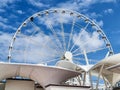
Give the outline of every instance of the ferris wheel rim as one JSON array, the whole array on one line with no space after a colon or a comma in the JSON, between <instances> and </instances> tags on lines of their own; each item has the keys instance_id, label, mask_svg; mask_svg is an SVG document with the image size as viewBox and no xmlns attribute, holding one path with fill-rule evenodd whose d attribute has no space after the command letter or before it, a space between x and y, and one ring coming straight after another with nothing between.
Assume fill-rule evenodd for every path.
<instances>
[{"instance_id":1,"label":"ferris wheel rim","mask_svg":"<svg viewBox=\"0 0 120 90\"><path fill-rule=\"evenodd\" d=\"M101 35L106 44L106 46L109 50L108 54L109 52L109 55L113 55L114 53L110 42L107 37L103 31L94 21L82 14L78 12L72 10L62 9L58 8L60 9L56 8L58 9L51 9L38 12L32 15L23 22L19 27L15 33L11 41L11 45L10 43L9 50L8 61L11 62L11 54L14 44L14 43L16 39L17 34L20 33L22 27L28 23L29 21L30 23L32 19L41 15L42 14L56 13L60 12L61 13L67 13L71 15L73 15L79 18L79 17L86 21L87 22L88 22L92 25L96 27L94 28L98 28L96 30L99 34L100 35ZM64 44L64 48L65 50L65 46ZM64 38L64 35L63 36ZM69 45L68 46L69 48Z\"/></svg>"}]
</instances>

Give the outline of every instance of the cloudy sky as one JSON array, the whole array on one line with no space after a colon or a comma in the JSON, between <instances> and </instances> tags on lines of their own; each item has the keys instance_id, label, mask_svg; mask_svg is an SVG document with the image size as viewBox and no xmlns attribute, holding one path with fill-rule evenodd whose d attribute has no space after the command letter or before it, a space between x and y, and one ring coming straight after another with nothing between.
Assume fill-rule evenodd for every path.
<instances>
[{"instance_id":1,"label":"cloudy sky","mask_svg":"<svg viewBox=\"0 0 120 90\"><path fill-rule=\"evenodd\" d=\"M8 52L8 48L10 44L12 37L16 31L19 26L20 26L22 22L30 16L37 12L48 9L53 8L61 8L68 9L76 11L85 15L94 21L100 26L107 36L109 40L110 41L114 51L114 53L119 53L120 51L120 12L120 1L118 0L0 0L0 59L1 61L5 61L7 60ZM52 40L47 39L49 43ZM96 38L98 36L97 35L92 38ZM45 37L41 40L44 40L44 38L48 38L49 37ZM101 42L100 41L96 41L99 43ZM78 34L75 34L75 38L76 36ZM39 56L35 56L33 57L37 57ZM97 46L101 45L100 43L99 45ZM53 52L56 53L56 51ZM16 57L19 58L21 57ZM84 33L86 33L85 31ZM88 36L89 38L89 35ZM49 55L49 52L48 53Z\"/></svg>"}]
</instances>

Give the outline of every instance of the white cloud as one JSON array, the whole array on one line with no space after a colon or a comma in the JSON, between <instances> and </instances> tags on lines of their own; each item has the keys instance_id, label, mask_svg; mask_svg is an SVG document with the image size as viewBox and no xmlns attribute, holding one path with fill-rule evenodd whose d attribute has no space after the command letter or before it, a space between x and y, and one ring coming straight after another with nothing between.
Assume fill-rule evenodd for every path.
<instances>
[{"instance_id":1,"label":"white cloud","mask_svg":"<svg viewBox=\"0 0 120 90\"><path fill-rule=\"evenodd\" d=\"M118 1L116 0L100 0L100 2L105 3L114 3L112 2L116 3Z\"/></svg>"},{"instance_id":2,"label":"white cloud","mask_svg":"<svg viewBox=\"0 0 120 90\"><path fill-rule=\"evenodd\" d=\"M2 22L6 23L8 20L8 19L1 16L0 17L0 22Z\"/></svg>"},{"instance_id":3,"label":"white cloud","mask_svg":"<svg viewBox=\"0 0 120 90\"><path fill-rule=\"evenodd\" d=\"M87 16L90 18L94 18L92 19L96 18L101 17L103 16L100 14L95 13L97 12L92 12L91 14L90 12Z\"/></svg>"},{"instance_id":4,"label":"white cloud","mask_svg":"<svg viewBox=\"0 0 120 90\"><path fill-rule=\"evenodd\" d=\"M92 12L88 12L88 11L92 6L93 4L104 3L113 3L114 1L114 3L118 1L114 0L73 0L75 1L70 0L72 1L67 1L63 3L58 4L57 7L62 8L73 10L77 11L84 14L88 17L94 19L96 19L102 17L101 13ZM111 9L109 9L104 11L107 13L113 13L113 10ZM102 26L103 26L103 21L102 20L98 22L97 20L96 20L99 25Z\"/></svg>"},{"instance_id":5,"label":"white cloud","mask_svg":"<svg viewBox=\"0 0 120 90\"><path fill-rule=\"evenodd\" d=\"M79 3L81 4L79 5L85 6L89 6L93 4L100 3L109 3L116 2L116 0L75 0Z\"/></svg>"},{"instance_id":6,"label":"white cloud","mask_svg":"<svg viewBox=\"0 0 120 90\"><path fill-rule=\"evenodd\" d=\"M98 21L95 19L92 20L101 27L103 27L104 23L102 20Z\"/></svg>"},{"instance_id":7,"label":"white cloud","mask_svg":"<svg viewBox=\"0 0 120 90\"><path fill-rule=\"evenodd\" d=\"M56 44L54 36L44 35L46 34L40 33L28 38L27 36L27 38L22 35L22 34L17 37L15 42L13 46L13 51L11 52L12 58L12 63L14 59L15 62L22 62L37 63L46 62L52 60L56 58L58 58L57 60L59 60L58 56L60 57L61 53L58 52L62 52L61 51L60 47L58 51L58 49L57 44ZM0 32L0 60L5 61L7 61L8 51L9 53L9 48L11 41L11 40L13 36L12 34L8 34L3 32Z\"/></svg>"},{"instance_id":8,"label":"white cloud","mask_svg":"<svg viewBox=\"0 0 120 90\"><path fill-rule=\"evenodd\" d=\"M82 12L83 10L83 12L90 8L91 5L99 3L109 3L118 2L115 0L75 0L73 1L69 1L62 3L58 4L57 6L61 8L72 9L72 10L76 10L80 12Z\"/></svg>"},{"instance_id":9,"label":"white cloud","mask_svg":"<svg viewBox=\"0 0 120 90\"><path fill-rule=\"evenodd\" d=\"M0 0L0 7L2 7L6 6L10 3L12 3L18 0Z\"/></svg>"},{"instance_id":10,"label":"white cloud","mask_svg":"<svg viewBox=\"0 0 120 90\"><path fill-rule=\"evenodd\" d=\"M22 37L18 37L15 42L14 44L14 48L12 54L12 59L16 60L14 61L22 62L37 63L46 62L50 60L52 60L59 56L58 52L62 51L59 49L58 51L56 43L53 36L46 35L42 33L38 33L40 34L37 34L34 36L27 38L24 37L20 35Z\"/></svg>"},{"instance_id":11,"label":"white cloud","mask_svg":"<svg viewBox=\"0 0 120 90\"><path fill-rule=\"evenodd\" d=\"M37 1L39 0L28 0L26 1L34 6L41 7L49 7L49 5L43 3L42 0ZM9 6L7 5L15 2L20 0L0 0L0 7L1 7Z\"/></svg>"},{"instance_id":12,"label":"white cloud","mask_svg":"<svg viewBox=\"0 0 120 90\"><path fill-rule=\"evenodd\" d=\"M8 52L8 48L10 43L10 41L12 37L12 35L10 34L5 33L1 32L0 33L0 60L5 61L7 61Z\"/></svg>"},{"instance_id":13,"label":"white cloud","mask_svg":"<svg viewBox=\"0 0 120 90\"><path fill-rule=\"evenodd\" d=\"M72 2L68 1L70 2L62 3L58 4L58 7L61 8L73 10L79 10L79 7L77 3L76 2Z\"/></svg>"},{"instance_id":14,"label":"white cloud","mask_svg":"<svg viewBox=\"0 0 120 90\"><path fill-rule=\"evenodd\" d=\"M17 30L17 28L9 25L2 22L0 22L0 27L4 29L4 31L8 29L15 30Z\"/></svg>"},{"instance_id":15,"label":"white cloud","mask_svg":"<svg viewBox=\"0 0 120 90\"><path fill-rule=\"evenodd\" d=\"M49 15L42 18L39 19L41 20L39 20L41 24L45 24L48 28L50 24L51 25L57 26L57 25L61 23L59 22L66 23L67 23L71 21L72 19L70 15L69 14L65 14L57 13L59 14L54 14L54 17L53 15Z\"/></svg>"},{"instance_id":16,"label":"white cloud","mask_svg":"<svg viewBox=\"0 0 120 90\"><path fill-rule=\"evenodd\" d=\"M92 13L88 12L89 13L85 12L85 15L89 18L95 21L96 22L98 21L95 19L99 18L103 17L101 16L103 15L95 12L90 12Z\"/></svg>"},{"instance_id":17,"label":"white cloud","mask_svg":"<svg viewBox=\"0 0 120 90\"><path fill-rule=\"evenodd\" d=\"M17 13L19 14L23 14L25 13L21 10L17 10Z\"/></svg>"},{"instance_id":18,"label":"white cloud","mask_svg":"<svg viewBox=\"0 0 120 90\"><path fill-rule=\"evenodd\" d=\"M103 27L104 24L102 20L98 21L100 22L97 22L98 25L102 27Z\"/></svg>"},{"instance_id":19,"label":"white cloud","mask_svg":"<svg viewBox=\"0 0 120 90\"><path fill-rule=\"evenodd\" d=\"M104 10L104 13L107 14L112 14L114 12L113 9L109 8L109 9Z\"/></svg>"},{"instance_id":20,"label":"white cloud","mask_svg":"<svg viewBox=\"0 0 120 90\"><path fill-rule=\"evenodd\" d=\"M81 32L77 34L74 34L73 39L74 43L78 46L79 46L81 50L82 50L86 49L84 50L89 51L97 49L103 47L104 43L104 41L99 38L99 34L97 32L89 33L88 32L84 30L84 31ZM76 43L76 39L77 37L78 41Z\"/></svg>"},{"instance_id":21,"label":"white cloud","mask_svg":"<svg viewBox=\"0 0 120 90\"><path fill-rule=\"evenodd\" d=\"M27 0L28 2L29 3L33 5L33 6L40 7L49 7L49 5L43 3L42 0L37 1L39 0Z\"/></svg>"},{"instance_id":22,"label":"white cloud","mask_svg":"<svg viewBox=\"0 0 120 90\"><path fill-rule=\"evenodd\" d=\"M1 11L2 13L6 11L4 9L0 9L0 13Z\"/></svg>"}]
</instances>

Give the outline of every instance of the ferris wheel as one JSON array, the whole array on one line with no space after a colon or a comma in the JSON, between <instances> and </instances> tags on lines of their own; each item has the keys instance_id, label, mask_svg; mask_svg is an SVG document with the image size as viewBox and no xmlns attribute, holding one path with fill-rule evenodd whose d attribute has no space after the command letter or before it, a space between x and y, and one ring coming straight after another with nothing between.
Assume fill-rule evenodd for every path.
<instances>
[{"instance_id":1,"label":"ferris wheel","mask_svg":"<svg viewBox=\"0 0 120 90\"><path fill-rule=\"evenodd\" d=\"M84 15L79 13L75 11L63 9L48 9L50 10L41 11L34 14L24 21L17 30L14 35L10 45L9 48L9 53L8 58L9 62L23 63L40 64L54 65L60 60L67 60L73 62L77 64L85 65L94 64L98 62L100 60L106 57L114 54L113 51L112 47L107 37L101 28L93 21Z\"/></svg>"}]
</instances>

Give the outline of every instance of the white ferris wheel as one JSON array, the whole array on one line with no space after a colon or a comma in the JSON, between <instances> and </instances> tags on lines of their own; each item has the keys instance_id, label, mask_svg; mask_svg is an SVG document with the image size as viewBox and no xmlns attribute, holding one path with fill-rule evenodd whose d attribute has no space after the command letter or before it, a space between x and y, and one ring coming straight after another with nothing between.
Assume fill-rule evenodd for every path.
<instances>
[{"instance_id":1,"label":"white ferris wheel","mask_svg":"<svg viewBox=\"0 0 120 90\"><path fill-rule=\"evenodd\" d=\"M100 60L108 56L113 55L113 50L109 41L102 29L93 21L84 15L74 11L63 9L48 9L50 10L41 11L34 14L24 21L17 30L14 35L10 45L9 48L9 53L8 58L9 62L21 63L40 64L55 65L58 61L63 60L67 60L72 62L76 64L85 65L94 64L98 62Z\"/></svg>"}]
</instances>

